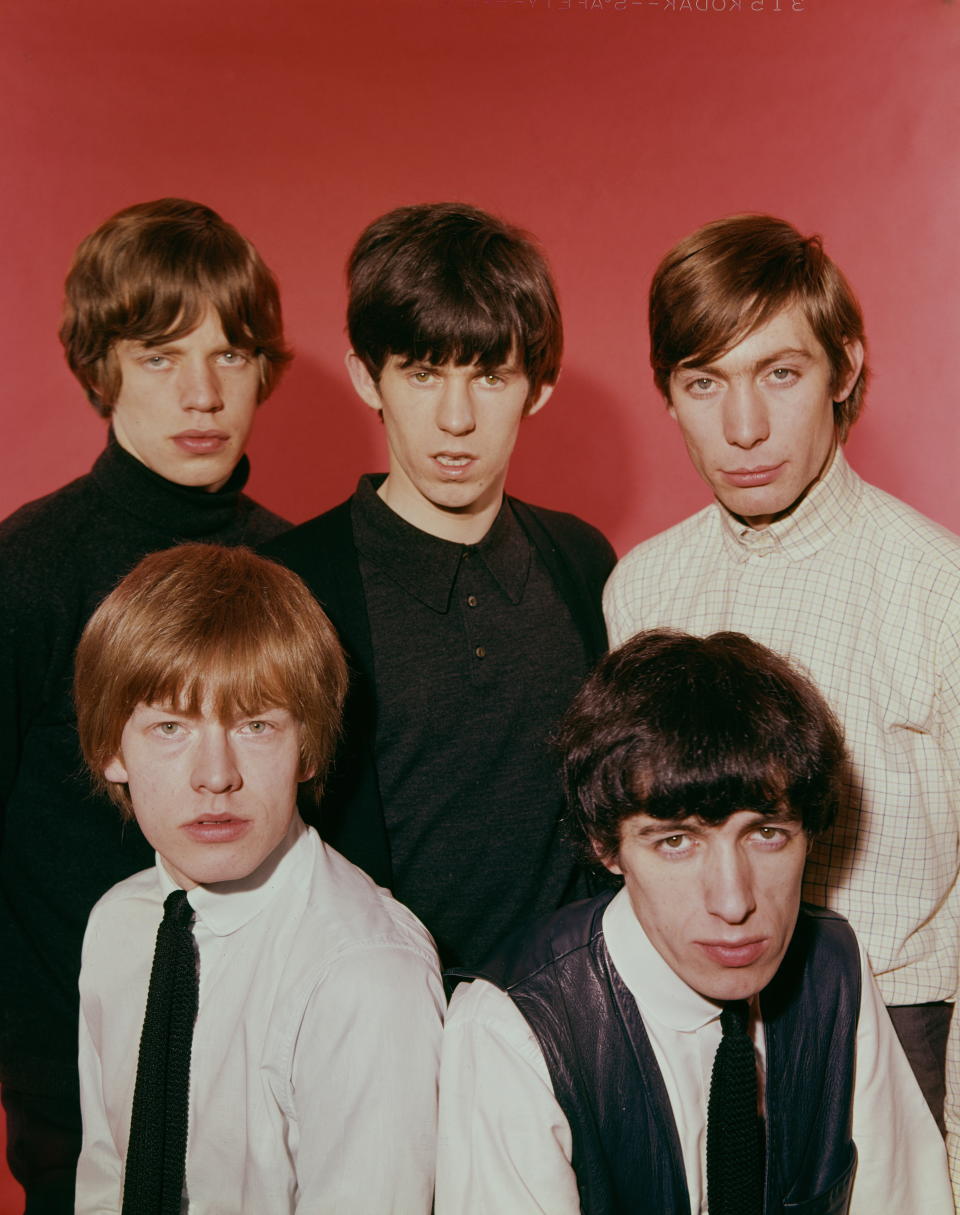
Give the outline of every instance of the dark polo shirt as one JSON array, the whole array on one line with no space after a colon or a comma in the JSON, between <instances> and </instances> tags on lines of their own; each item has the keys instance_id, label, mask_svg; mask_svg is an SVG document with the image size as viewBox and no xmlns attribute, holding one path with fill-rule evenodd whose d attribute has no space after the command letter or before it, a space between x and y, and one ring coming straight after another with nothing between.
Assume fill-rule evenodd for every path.
<instances>
[{"instance_id":1,"label":"dark polo shirt","mask_svg":"<svg viewBox=\"0 0 960 1215\"><path fill-rule=\"evenodd\" d=\"M580 895L578 871L560 828L561 801L555 760L547 740L590 665L581 636L543 563L506 500L487 535L476 546L454 543L429 535L401 519L376 495L375 481L365 476L351 502L351 520L370 625L378 703L375 758L394 873L393 892L432 929L445 964L482 957L507 931Z\"/></svg>"}]
</instances>

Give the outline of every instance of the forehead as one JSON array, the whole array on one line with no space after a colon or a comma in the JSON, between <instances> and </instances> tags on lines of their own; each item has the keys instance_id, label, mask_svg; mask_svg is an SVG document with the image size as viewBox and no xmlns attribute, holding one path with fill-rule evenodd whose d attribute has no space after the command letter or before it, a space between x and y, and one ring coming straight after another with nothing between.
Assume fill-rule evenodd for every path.
<instances>
[{"instance_id":1,"label":"forehead","mask_svg":"<svg viewBox=\"0 0 960 1215\"><path fill-rule=\"evenodd\" d=\"M499 370L520 371L519 363L515 351L510 351L502 360L487 358L481 354L474 353L460 359L433 360L429 357L420 358L415 355L392 354L388 356L386 367L395 370L404 370L413 366L426 367L445 372L481 370Z\"/></svg>"},{"instance_id":2,"label":"forehead","mask_svg":"<svg viewBox=\"0 0 960 1215\"><path fill-rule=\"evenodd\" d=\"M782 308L767 320L755 327L713 358L703 360L697 353L681 362L674 371L709 366L716 369L729 370L749 367L778 356L800 356L810 360L827 362L827 354L812 329L802 306L796 302Z\"/></svg>"}]
</instances>

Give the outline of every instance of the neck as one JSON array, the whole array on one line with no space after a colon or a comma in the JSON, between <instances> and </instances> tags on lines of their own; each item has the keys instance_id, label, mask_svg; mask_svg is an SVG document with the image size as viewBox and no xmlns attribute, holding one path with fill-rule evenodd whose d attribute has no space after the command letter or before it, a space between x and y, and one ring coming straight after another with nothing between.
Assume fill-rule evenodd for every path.
<instances>
[{"instance_id":1,"label":"neck","mask_svg":"<svg viewBox=\"0 0 960 1215\"><path fill-rule=\"evenodd\" d=\"M489 501L475 502L470 507L461 509L438 506L419 496L411 498L402 492L388 475L377 491L378 495L393 512L418 529L430 535L455 543L470 545L479 543L490 529L500 510L503 500L503 489L499 486Z\"/></svg>"}]
</instances>

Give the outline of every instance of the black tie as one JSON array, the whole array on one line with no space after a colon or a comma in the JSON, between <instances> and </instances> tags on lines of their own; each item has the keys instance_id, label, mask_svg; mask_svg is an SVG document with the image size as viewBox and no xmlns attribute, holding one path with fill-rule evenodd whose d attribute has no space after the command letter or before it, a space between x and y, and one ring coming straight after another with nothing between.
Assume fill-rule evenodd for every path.
<instances>
[{"instance_id":1,"label":"black tie","mask_svg":"<svg viewBox=\"0 0 960 1215\"><path fill-rule=\"evenodd\" d=\"M179 1215L184 1183L187 1135L190 1061L193 1030L198 1008L198 968L192 928L194 913L183 890L177 889L165 899L163 919L157 931L156 943L140 1046L123 1191L122 1215Z\"/></svg>"},{"instance_id":2,"label":"black tie","mask_svg":"<svg viewBox=\"0 0 960 1215\"><path fill-rule=\"evenodd\" d=\"M748 1007L744 1000L729 1003L721 1013L722 1040L717 1050L712 1073L707 1122L707 1194L709 1215L761 1215L763 1204L762 1184L763 1176L760 1125L757 1108L756 1066L753 1043L747 1033Z\"/></svg>"}]
</instances>

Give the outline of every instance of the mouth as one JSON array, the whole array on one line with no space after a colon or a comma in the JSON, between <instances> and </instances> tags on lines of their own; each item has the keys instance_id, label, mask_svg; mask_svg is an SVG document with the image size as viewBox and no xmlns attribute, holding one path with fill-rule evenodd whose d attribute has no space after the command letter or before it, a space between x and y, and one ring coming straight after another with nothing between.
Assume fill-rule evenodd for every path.
<instances>
[{"instance_id":1,"label":"mouth","mask_svg":"<svg viewBox=\"0 0 960 1215\"><path fill-rule=\"evenodd\" d=\"M442 452L433 455L431 458L444 476L455 479L463 476L466 472L475 462L475 457L467 453Z\"/></svg>"},{"instance_id":2,"label":"mouth","mask_svg":"<svg viewBox=\"0 0 960 1215\"><path fill-rule=\"evenodd\" d=\"M723 941L713 941L697 942L702 951L714 962L728 968L740 968L752 965L765 953L768 943L767 938L754 938L731 942Z\"/></svg>"},{"instance_id":3,"label":"mouth","mask_svg":"<svg viewBox=\"0 0 960 1215\"><path fill-rule=\"evenodd\" d=\"M748 488L762 486L771 482L777 477L784 466L785 461L776 465L746 469L721 470L722 476L733 486L740 488Z\"/></svg>"},{"instance_id":4,"label":"mouth","mask_svg":"<svg viewBox=\"0 0 960 1215\"><path fill-rule=\"evenodd\" d=\"M230 436L225 432L217 430L188 430L177 434L173 436L174 443L183 450L192 454L208 455L218 452L229 442Z\"/></svg>"},{"instance_id":5,"label":"mouth","mask_svg":"<svg viewBox=\"0 0 960 1215\"><path fill-rule=\"evenodd\" d=\"M181 827L191 839L203 843L217 843L232 842L244 834L250 825L249 821L227 813L220 814L204 814L185 824Z\"/></svg>"}]
</instances>

